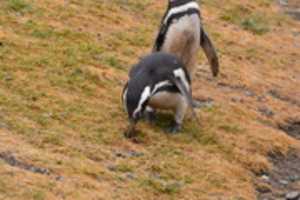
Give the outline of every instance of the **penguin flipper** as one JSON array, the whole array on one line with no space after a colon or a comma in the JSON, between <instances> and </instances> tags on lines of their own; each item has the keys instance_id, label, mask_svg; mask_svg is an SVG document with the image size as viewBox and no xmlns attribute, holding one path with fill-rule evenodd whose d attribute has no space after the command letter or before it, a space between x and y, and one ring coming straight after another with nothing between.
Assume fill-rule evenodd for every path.
<instances>
[{"instance_id":1,"label":"penguin flipper","mask_svg":"<svg viewBox=\"0 0 300 200\"><path fill-rule=\"evenodd\" d=\"M164 24L162 24L155 40L154 47L153 45L152 52L155 52L160 51L164 42L167 30L167 26Z\"/></svg>"},{"instance_id":2,"label":"penguin flipper","mask_svg":"<svg viewBox=\"0 0 300 200\"><path fill-rule=\"evenodd\" d=\"M201 29L201 34L200 45L204 51L205 54L209 62L212 73L215 78L218 75L219 71L219 62L218 58L217 53L210 39L204 30L202 26Z\"/></svg>"},{"instance_id":3,"label":"penguin flipper","mask_svg":"<svg viewBox=\"0 0 300 200\"><path fill-rule=\"evenodd\" d=\"M179 89L180 93L184 96L188 103L189 107L190 107L194 118L197 120L198 124L200 124L200 121L194 109L194 103L191 92L189 91L188 90L184 85L180 79L173 77L171 80L173 84L175 84L178 89Z\"/></svg>"}]
</instances>

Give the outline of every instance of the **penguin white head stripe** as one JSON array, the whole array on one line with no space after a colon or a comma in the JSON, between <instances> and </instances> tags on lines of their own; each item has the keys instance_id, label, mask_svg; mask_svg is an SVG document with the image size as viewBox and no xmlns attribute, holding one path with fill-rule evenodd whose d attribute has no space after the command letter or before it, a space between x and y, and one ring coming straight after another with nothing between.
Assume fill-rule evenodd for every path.
<instances>
[{"instance_id":1,"label":"penguin white head stripe","mask_svg":"<svg viewBox=\"0 0 300 200\"><path fill-rule=\"evenodd\" d=\"M185 88L189 91L190 87L187 78L186 80L186 76L183 70L183 69L180 68L173 71L173 72L175 76L176 77L180 79L184 84Z\"/></svg>"},{"instance_id":2,"label":"penguin white head stripe","mask_svg":"<svg viewBox=\"0 0 300 200\"><path fill-rule=\"evenodd\" d=\"M179 6L192 2L196 2L196 0L169 0L168 3L168 8L178 7Z\"/></svg>"},{"instance_id":3,"label":"penguin white head stripe","mask_svg":"<svg viewBox=\"0 0 300 200\"><path fill-rule=\"evenodd\" d=\"M196 2L192 1L189 2L180 6L175 7L170 9L165 18L164 19L164 24L167 24L167 22L170 18L170 17L179 13L182 13L187 12L187 11L192 9L199 10L199 6Z\"/></svg>"},{"instance_id":4,"label":"penguin white head stripe","mask_svg":"<svg viewBox=\"0 0 300 200\"><path fill-rule=\"evenodd\" d=\"M146 86L140 96L140 98L138 104L138 105L135 110L134 109L133 116L131 116L135 119L139 117L140 116L137 116L141 111L144 106L143 106L147 100L151 97L151 88L150 86Z\"/></svg>"},{"instance_id":5,"label":"penguin white head stripe","mask_svg":"<svg viewBox=\"0 0 300 200\"><path fill-rule=\"evenodd\" d=\"M122 97L125 108L131 123L131 129L135 125L142 116L147 106L151 104L151 108L156 108L155 106L163 105L170 109L176 110L180 106L177 104L184 104L192 106L192 100L190 86L190 77L181 61L174 55L164 53L154 53L145 57L134 67L135 69L131 71L130 79L124 88ZM180 117L178 117L177 123L181 124L184 114L185 113L181 113ZM178 101L171 102L174 94ZM169 98L170 102L164 101ZM163 97L159 95L163 93Z\"/></svg>"}]
</instances>

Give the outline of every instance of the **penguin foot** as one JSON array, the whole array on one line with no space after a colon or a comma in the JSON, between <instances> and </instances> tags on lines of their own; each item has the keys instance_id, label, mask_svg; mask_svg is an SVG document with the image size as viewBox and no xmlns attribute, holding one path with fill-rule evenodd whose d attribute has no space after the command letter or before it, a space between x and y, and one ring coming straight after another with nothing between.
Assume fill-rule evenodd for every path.
<instances>
[{"instance_id":1,"label":"penguin foot","mask_svg":"<svg viewBox=\"0 0 300 200\"><path fill-rule=\"evenodd\" d=\"M168 132L171 134L178 134L180 132L181 128L181 124L177 123L178 122L173 122L169 128L168 127Z\"/></svg>"},{"instance_id":2,"label":"penguin foot","mask_svg":"<svg viewBox=\"0 0 300 200\"><path fill-rule=\"evenodd\" d=\"M129 139L135 137L136 136L135 125L136 124L131 123L130 124L127 129L124 133L124 136Z\"/></svg>"},{"instance_id":3,"label":"penguin foot","mask_svg":"<svg viewBox=\"0 0 300 200\"><path fill-rule=\"evenodd\" d=\"M136 134L135 135L134 131L130 131L128 130L124 132L124 136L129 139L133 138Z\"/></svg>"}]
</instances>

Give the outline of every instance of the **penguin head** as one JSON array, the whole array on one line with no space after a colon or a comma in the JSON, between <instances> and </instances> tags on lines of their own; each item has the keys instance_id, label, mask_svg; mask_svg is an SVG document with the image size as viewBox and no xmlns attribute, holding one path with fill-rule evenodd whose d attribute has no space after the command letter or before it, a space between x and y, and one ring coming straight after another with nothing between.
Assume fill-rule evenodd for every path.
<instances>
[{"instance_id":1,"label":"penguin head","mask_svg":"<svg viewBox=\"0 0 300 200\"><path fill-rule=\"evenodd\" d=\"M125 86L124 88L122 97L123 103L125 110L128 114L129 121L133 123L137 123L141 118L151 94L151 87L149 86L142 87L133 80L130 80Z\"/></svg>"}]
</instances>

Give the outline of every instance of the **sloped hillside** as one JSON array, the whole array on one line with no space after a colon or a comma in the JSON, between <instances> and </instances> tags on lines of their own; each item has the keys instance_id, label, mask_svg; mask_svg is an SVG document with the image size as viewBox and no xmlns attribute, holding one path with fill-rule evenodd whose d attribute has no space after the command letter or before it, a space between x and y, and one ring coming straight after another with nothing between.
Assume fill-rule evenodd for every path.
<instances>
[{"instance_id":1,"label":"sloped hillside","mask_svg":"<svg viewBox=\"0 0 300 200\"><path fill-rule=\"evenodd\" d=\"M202 123L200 127L192 120L186 119L181 135L168 135L164 131L171 118L168 114L160 115L155 126L144 123L139 124L139 135L134 142L124 138L123 133L127 125L127 117L123 110L120 98L122 88L127 79L127 72L139 57L150 51L158 26L167 2L160 0L42 0L7 0L0 3L0 199L11 200L85 199L98 200L120 199L125 200L151 199L160 200L176 199L197 200L254 200L262 189L272 190L271 185L259 183L260 175L271 173L275 166L270 157L285 156L292 152L299 152L300 142L283 131L286 126L300 121L300 23L284 14L275 1L269 0L202 0L202 14L205 27L218 50L221 64L221 74L217 79L212 78L205 57L199 52L199 67L193 84L195 97L208 103L197 111Z\"/></svg>"}]
</instances>

